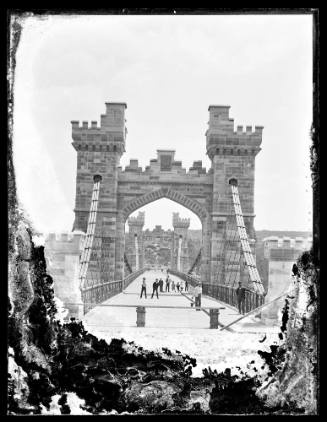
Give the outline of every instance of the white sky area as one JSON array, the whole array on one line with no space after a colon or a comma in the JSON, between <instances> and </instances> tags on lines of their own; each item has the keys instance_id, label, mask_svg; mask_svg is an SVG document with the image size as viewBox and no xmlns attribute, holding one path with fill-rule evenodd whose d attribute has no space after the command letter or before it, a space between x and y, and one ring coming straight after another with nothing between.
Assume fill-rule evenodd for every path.
<instances>
[{"instance_id":1,"label":"white sky area","mask_svg":"<svg viewBox=\"0 0 327 422\"><path fill-rule=\"evenodd\" d=\"M42 232L59 231L70 231L73 225L76 175L76 153L71 144L71 120L100 120L100 114L105 113L105 102L126 102L127 135L125 152L121 160L123 168L135 157L143 169L156 154L156 149L176 149L175 157L187 170L195 160L201 160L206 168L210 169L210 160L206 155L205 140L208 118L208 105L213 104L230 105L230 117L235 119L235 125L264 125L262 150L256 157L255 206L255 228L275 230L312 230L312 195L309 150L311 143L309 135L312 118L312 17L308 15L158 16L58 16L45 18L28 17L23 20L23 31L16 57L14 124L14 159L19 199L36 229ZM201 229L201 223L193 213L169 200L162 199L141 209L146 211L145 228L151 228L160 223L165 229L172 228L172 212L180 212L180 216L191 218L191 229Z\"/></svg>"}]
</instances>

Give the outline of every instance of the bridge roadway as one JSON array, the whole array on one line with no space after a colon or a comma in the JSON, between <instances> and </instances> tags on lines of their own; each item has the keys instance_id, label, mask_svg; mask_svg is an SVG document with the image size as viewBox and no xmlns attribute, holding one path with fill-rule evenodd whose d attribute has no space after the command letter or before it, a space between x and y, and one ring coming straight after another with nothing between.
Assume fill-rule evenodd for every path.
<instances>
[{"instance_id":1,"label":"bridge roadway","mask_svg":"<svg viewBox=\"0 0 327 422\"><path fill-rule=\"evenodd\" d=\"M191 292L183 292L183 295L176 290L175 292L159 292L159 300L155 295L152 299L152 285L155 279L162 277L164 281L164 291L165 285L166 272L151 270L141 275L128 286L124 292L113 297L102 303L103 306L99 306L90 311L84 318L86 322L93 322L97 323L99 317L106 326L117 327L136 327L136 306L151 306L146 309L146 328L185 328L190 329L194 328L209 329L209 322L208 309L205 309L207 313L200 311L196 311L191 305ZM223 323L224 325L234 320L239 315L237 311L225 304L214 299L202 297L202 307L207 308L226 308L220 310L219 321ZM141 286L143 277L146 277L147 285L147 298L144 297L140 298ZM180 278L171 274L170 279L184 283ZM127 307L108 306L106 305L127 305ZM159 308L163 305L165 308ZM178 307L184 307L180 310Z\"/></svg>"},{"instance_id":2,"label":"bridge roadway","mask_svg":"<svg viewBox=\"0 0 327 422\"><path fill-rule=\"evenodd\" d=\"M135 307L121 307L99 306L95 307L84 316L83 321L87 330L98 337L110 342L112 338L123 338L127 341L133 341L138 345L149 350L158 350L163 347L168 348L173 351L178 350L197 359L197 367L193 370L193 374L201 376L203 368L209 365L214 368L223 370L227 366L242 366L254 359L258 362L257 350L276 340L278 330L263 326L254 318L246 318L233 326L233 331L220 331L216 329L209 329L209 316L202 311L197 311L190 307L190 301L179 293L159 293L159 300L155 297L151 299L153 280L166 274L158 271L148 271L139 277L126 288L125 292L119 294L106 301L103 305L117 304L128 305L135 305ZM202 305L206 307L226 307L220 311L219 319L222 324L226 325L236 319L239 315L237 311L228 305L206 297L202 297ZM151 308L146 308L146 327L136 327L136 306L176 306L189 307L189 309ZM147 280L147 298L140 299L141 282L144 275ZM264 344L258 343L264 336L268 337ZM170 276L177 282L178 276Z\"/></svg>"}]
</instances>

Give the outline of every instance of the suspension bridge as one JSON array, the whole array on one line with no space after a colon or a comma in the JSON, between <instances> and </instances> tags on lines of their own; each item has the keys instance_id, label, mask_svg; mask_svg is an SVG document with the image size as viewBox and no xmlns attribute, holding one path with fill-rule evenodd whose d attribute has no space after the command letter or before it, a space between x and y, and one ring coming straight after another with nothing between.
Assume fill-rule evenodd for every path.
<instances>
[{"instance_id":1,"label":"suspension bridge","mask_svg":"<svg viewBox=\"0 0 327 422\"><path fill-rule=\"evenodd\" d=\"M84 317L96 308L114 312L110 317L112 322L120 312L127 317L128 309L134 308L133 320L140 326L149 324L155 312L160 312L164 315L190 315L198 321L205 319L207 328L228 327L233 322L225 316L232 313L234 319L239 318L238 310L237 287L242 284L244 295L244 310L247 314L263 307L265 299L265 291L256 264L254 253L255 244L254 217L254 178L255 158L261 149L263 126L246 126L246 131L241 125L234 129L234 121L229 116L229 106L209 105L209 126L206 132L206 151L212 165L209 171L202 167L202 161L195 161L187 173L181 161L175 160L175 150L157 150L157 158L150 160L150 165L143 170L134 158L123 170L120 166L120 159L125 151L126 127L125 111L128 106L124 103L106 103L106 113L101 115L100 125L92 121L91 126L86 122L72 121L72 144L77 152L77 168L74 230L85 233L79 264L78 281ZM186 268L184 256L186 232L189 222L174 215L174 235L171 246L171 259L170 276L187 283L192 290L201 282L203 298L200 309L191 306L192 295L185 293L176 295L161 293L158 301L147 299L145 303L139 296L141 278L146 277L150 291L154 276L145 265L138 233L143 223L137 218L132 219L135 230L134 238L129 244L128 257L125 250L125 223L133 212L161 198L167 198L185 207L196 215L202 223L202 244L193 262ZM156 322L162 319L159 313ZM199 276L193 276L196 269Z\"/></svg>"},{"instance_id":2,"label":"suspension bridge","mask_svg":"<svg viewBox=\"0 0 327 422\"><path fill-rule=\"evenodd\" d=\"M174 325L174 321L194 327L199 327L222 328L232 324L231 316L236 320L237 313L230 311L237 306L237 297L235 283L240 280L248 286L244 290L245 312L250 312L262 306L264 302L264 290L250 246L243 218L236 179L231 179L230 184L230 211L228 221L225 228L225 237L228 243L221 246L234 252L224 267L229 276L226 284L219 284L221 275L218 271L215 284L201 283L204 298L200 307L194 306L194 294L189 292L199 285L199 279L189 275L200 260L201 249L187 274L180 271L181 239L178 244L177 269L169 271L169 278L189 286L188 291L160 292L160 301L156 302L157 297L152 295L152 284L155 279L166 278L167 274L160 271L150 271L146 268L139 268L138 249L138 239L135 235L136 268L134 272L125 254L124 259L127 276L121 280L107 281L108 270L104 257L108 256L108 239L102 234L97 225L97 217L99 198L101 190L101 175L95 175L88 223L81 256L78 276L84 315L97 306L109 308L111 312L108 316L111 322L115 321L119 324L135 324L135 321L127 321L133 317L131 313L126 312L127 308L135 308L137 326L160 326L160 321L168 325ZM141 280L144 276L147 281L148 287L147 298L140 298ZM241 273L237 271L227 271L237 262L242 268ZM228 312L224 312L218 317L226 307L222 304L228 304ZM145 324L145 314L147 314L147 324ZM209 325L206 315L210 317ZM199 315L194 311L202 311Z\"/></svg>"}]
</instances>

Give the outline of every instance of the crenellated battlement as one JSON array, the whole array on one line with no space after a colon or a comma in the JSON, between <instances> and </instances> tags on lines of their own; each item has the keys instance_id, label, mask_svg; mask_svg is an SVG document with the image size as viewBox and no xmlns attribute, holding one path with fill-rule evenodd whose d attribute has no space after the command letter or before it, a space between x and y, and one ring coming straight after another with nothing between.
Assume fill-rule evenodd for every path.
<instances>
[{"instance_id":1,"label":"crenellated battlement","mask_svg":"<svg viewBox=\"0 0 327 422\"><path fill-rule=\"evenodd\" d=\"M128 220L128 225L130 226L134 226L143 227L145 220L145 212L139 212L137 216L135 217L130 217Z\"/></svg>"},{"instance_id":2,"label":"crenellated battlement","mask_svg":"<svg viewBox=\"0 0 327 422\"><path fill-rule=\"evenodd\" d=\"M100 126L97 121L84 121L80 122L76 120L71 121L72 127L72 131L73 145L76 150L88 150L111 151L124 152L125 148L124 148L127 131L125 124L125 110L128 106L124 103L106 103L106 114L100 115Z\"/></svg>"},{"instance_id":3,"label":"crenellated battlement","mask_svg":"<svg viewBox=\"0 0 327 422\"><path fill-rule=\"evenodd\" d=\"M255 156L260 150L262 139L263 126L255 126L253 131L252 126L239 126L234 129L234 119L229 118L229 110L230 106L225 106L211 105L209 108L209 117L208 128L206 132L207 143L206 143L208 156L212 159L214 155L251 155Z\"/></svg>"},{"instance_id":4,"label":"crenellated battlement","mask_svg":"<svg viewBox=\"0 0 327 422\"><path fill-rule=\"evenodd\" d=\"M131 172L142 173L143 170L142 167L140 167L137 159L130 159L130 164L127 166L125 166L125 172Z\"/></svg>"},{"instance_id":5,"label":"crenellated battlement","mask_svg":"<svg viewBox=\"0 0 327 422\"><path fill-rule=\"evenodd\" d=\"M90 126L88 121L82 121L82 122L81 126L79 121L71 121L72 126L72 130L75 131L91 130L95 130L100 131L101 129L100 125L99 127L97 121L91 121L91 122Z\"/></svg>"},{"instance_id":6,"label":"crenellated battlement","mask_svg":"<svg viewBox=\"0 0 327 422\"><path fill-rule=\"evenodd\" d=\"M202 166L202 160L194 161L192 166L189 168L188 172L182 166L182 162L174 159L175 154L175 150L157 150L157 158L151 159L149 165L145 167L145 171L140 165L137 159L130 159L129 165L125 166L124 170L119 169L121 173L134 173L139 175L143 174L144 175L168 174L169 173L174 174L195 175L193 176L203 175L207 174L206 168Z\"/></svg>"},{"instance_id":7,"label":"crenellated battlement","mask_svg":"<svg viewBox=\"0 0 327 422\"><path fill-rule=\"evenodd\" d=\"M263 131L263 126L255 126L253 131L253 127L251 126L237 126L236 131L234 131L232 132L236 135L254 135L261 136Z\"/></svg>"},{"instance_id":8,"label":"crenellated battlement","mask_svg":"<svg viewBox=\"0 0 327 422\"><path fill-rule=\"evenodd\" d=\"M173 225L174 229L179 228L189 228L190 224L190 219L188 218L181 218L179 217L179 213L173 213Z\"/></svg>"}]
</instances>

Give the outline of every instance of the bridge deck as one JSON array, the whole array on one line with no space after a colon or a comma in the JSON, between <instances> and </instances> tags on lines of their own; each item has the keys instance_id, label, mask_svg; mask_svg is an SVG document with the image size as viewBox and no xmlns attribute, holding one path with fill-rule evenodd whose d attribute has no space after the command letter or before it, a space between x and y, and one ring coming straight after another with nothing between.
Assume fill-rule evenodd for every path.
<instances>
[{"instance_id":1,"label":"bridge deck","mask_svg":"<svg viewBox=\"0 0 327 422\"><path fill-rule=\"evenodd\" d=\"M161 277L165 279L166 274L159 271L147 271L131 283L124 292L117 295L102 303L103 306L97 306L84 316L84 320L89 326L113 327L136 327L136 306L146 306L146 328L166 328L209 329L209 323L208 308L225 308L220 310L219 319L220 324L226 325L235 320L239 315L237 311L230 306L216 300L206 297L202 297L202 307L206 309L207 313L200 311L196 311L191 305L191 294L187 293L181 294L177 292L159 292L159 299L155 296L151 299L152 291L152 284L155 279ZM141 284L144 275L147 281L147 298L140 298ZM180 280L176 275L170 277L176 281ZM186 294L189 298L185 297Z\"/></svg>"},{"instance_id":2,"label":"bridge deck","mask_svg":"<svg viewBox=\"0 0 327 422\"><path fill-rule=\"evenodd\" d=\"M257 351L261 344L258 342L266 332L267 336L267 345L277 338L272 329L254 324L247 318L233 326L234 332L221 331L214 329L209 329L209 317L203 311L196 311L192 308L184 309L150 308L146 310L146 324L144 328L136 327L136 306L149 305L190 306L190 301L182 295L175 293L159 293L159 299L155 298L151 299L152 283L156 277L160 277L163 273L151 271L144 274L148 283L148 299L139 298L142 275L138 278L122 293L108 300L103 304L116 304L135 305L135 308L131 307L121 308L122 307L97 306L84 316L84 322L87 330L99 338L103 338L109 342L113 338L123 338L128 341L132 341L148 350L155 350L166 347L172 350L178 350L197 359L197 367L193 371L194 375L201 375L202 368L209 366L223 370L226 366L240 365L241 361L248 364L253 358L258 359ZM208 298L202 298L202 305L209 307L226 307L220 311L219 319L225 325L239 317L237 311L227 305ZM179 277L171 276L177 281Z\"/></svg>"}]
</instances>

